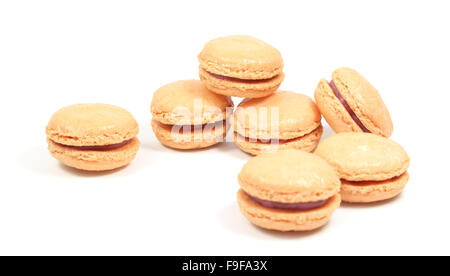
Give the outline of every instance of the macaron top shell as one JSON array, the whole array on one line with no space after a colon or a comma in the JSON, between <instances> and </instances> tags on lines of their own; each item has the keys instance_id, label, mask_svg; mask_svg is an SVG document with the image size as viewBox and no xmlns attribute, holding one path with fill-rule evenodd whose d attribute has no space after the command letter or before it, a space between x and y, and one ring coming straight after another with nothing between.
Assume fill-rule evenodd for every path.
<instances>
[{"instance_id":1,"label":"macaron top shell","mask_svg":"<svg viewBox=\"0 0 450 276\"><path fill-rule=\"evenodd\" d=\"M248 36L228 36L215 39L208 42L198 56L200 67L207 71L218 75L250 80L257 79L269 79L281 73L283 68L283 61L280 52L270 45L258 39Z\"/></svg>"},{"instance_id":2,"label":"macaron top shell","mask_svg":"<svg viewBox=\"0 0 450 276\"><path fill-rule=\"evenodd\" d=\"M128 111L116 106L104 104L78 104L65 107L57 111L51 118L46 128L46 133L48 138L57 143L72 146L84 146L107 145L118 144L136 137L139 131L138 124L135 119Z\"/></svg>"},{"instance_id":3,"label":"macaron top shell","mask_svg":"<svg viewBox=\"0 0 450 276\"><path fill-rule=\"evenodd\" d=\"M241 102L236 110L233 119L234 130L243 136L247 137L263 139L292 139L302 136L311 132L320 126L321 122L321 116L319 111L312 99L305 95L292 92L282 91L277 92L265 98L246 99Z\"/></svg>"},{"instance_id":4,"label":"macaron top shell","mask_svg":"<svg viewBox=\"0 0 450 276\"><path fill-rule=\"evenodd\" d=\"M179 125L206 124L225 120L231 111L226 109L234 106L230 97L216 94L210 91L198 80L182 80L165 85L160 88L154 93L151 105L151 111L154 119L164 124Z\"/></svg>"},{"instance_id":5,"label":"macaron top shell","mask_svg":"<svg viewBox=\"0 0 450 276\"><path fill-rule=\"evenodd\" d=\"M386 137L390 137L393 131L393 125L390 114L379 93L363 76L353 69L347 68L339 68L333 72L332 79L340 93L361 122L371 133Z\"/></svg>"},{"instance_id":6,"label":"macaron top shell","mask_svg":"<svg viewBox=\"0 0 450 276\"><path fill-rule=\"evenodd\" d=\"M324 200L328 199L340 191L340 180L333 167L318 156L298 150L292 149L288 149L272 153L266 153L252 158L245 164L238 177L241 188L250 195L265 200L287 203L312 202Z\"/></svg>"},{"instance_id":7,"label":"macaron top shell","mask_svg":"<svg viewBox=\"0 0 450 276\"><path fill-rule=\"evenodd\" d=\"M374 134L366 133L350 133L340 133L329 137L322 141L316 149L315 153L324 159L335 168L342 179L350 181L377 181L386 180L403 174L409 166L410 160L404 149L397 143L393 141Z\"/></svg>"}]
</instances>

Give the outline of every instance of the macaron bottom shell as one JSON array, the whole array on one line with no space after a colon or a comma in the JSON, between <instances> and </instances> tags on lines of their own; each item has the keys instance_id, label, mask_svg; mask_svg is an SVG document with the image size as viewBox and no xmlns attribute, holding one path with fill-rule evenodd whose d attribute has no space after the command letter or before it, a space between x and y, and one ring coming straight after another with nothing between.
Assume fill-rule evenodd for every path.
<instances>
[{"instance_id":1,"label":"macaron bottom shell","mask_svg":"<svg viewBox=\"0 0 450 276\"><path fill-rule=\"evenodd\" d=\"M327 224L333 212L340 206L341 200L341 196L337 194L329 199L326 204L319 208L308 210L286 210L270 208L265 207L251 199L241 188L237 194L237 201L242 214L252 223L260 227L265 229L281 231L285 232L290 231L309 231L317 229Z\"/></svg>"},{"instance_id":2,"label":"macaron bottom shell","mask_svg":"<svg viewBox=\"0 0 450 276\"><path fill-rule=\"evenodd\" d=\"M284 149L297 149L308 152L312 152L317 146L323 133L323 128L321 124L320 126L311 132L300 137L292 139L285 140L281 140L277 143L266 142L256 141L254 142L249 139L242 136L236 132L234 134L234 141L237 146L243 151L252 155L257 155L263 153L273 152Z\"/></svg>"},{"instance_id":3,"label":"macaron bottom shell","mask_svg":"<svg viewBox=\"0 0 450 276\"><path fill-rule=\"evenodd\" d=\"M133 138L127 143L125 145L115 149L109 150L85 150L56 143L49 139L48 140L48 148L52 156L67 166L82 170L91 171L106 171L116 169L128 165L135 157L140 146L140 142L137 138Z\"/></svg>"},{"instance_id":4,"label":"macaron bottom shell","mask_svg":"<svg viewBox=\"0 0 450 276\"><path fill-rule=\"evenodd\" d=\"M199 73L200 78L204 85L211 91L218 94L229 96L251 98L258 98L265 97L274 93L279 87L284 79L284 73L281 73L273 78L260 80L248 80L242 79L217 76L204 70L200 68Z\"/></svg>"},{"instance_id":5,"label":"macaron bottom shell","mask_svg":"<svg viewBox=\"0 0 450 276\"><path fill-rule=\"evenodd\" d=\"M387 180L381 181L362 181L358 182L342 180L341 191L342 201L350 203L369 203L382 201L390 199L395 197L399 195L403 190L409 179L409 175L407 171L401 175Z\"/></svg>"},{"instance_id":6,"label":"macaron bottom shell","mask_svg":"<svg viewBox=\"0 0 450 276\"><path fill-rule=\"evenodd\" d=\"M223 141L225 137L230 125L225 121L218 122L215 124L213 129L211 124L207 124L211 127L205 128L203 125L201 130L188 131L184 132L182 126L179 132L173 132L173 125L169 125L163 124L153 119L151 123L153 131L158 140L164 145L171 148L185 150L206 148L217 144ZM193 127L192 125L187 127Z\"/></svg>"}]
</instances>

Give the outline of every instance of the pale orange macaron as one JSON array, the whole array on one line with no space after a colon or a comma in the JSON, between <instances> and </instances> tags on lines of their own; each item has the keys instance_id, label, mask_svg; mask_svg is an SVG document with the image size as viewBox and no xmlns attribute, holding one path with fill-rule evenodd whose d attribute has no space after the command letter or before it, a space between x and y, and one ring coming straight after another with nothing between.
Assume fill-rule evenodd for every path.
<instances>
[{"instance_id":1,"label":"pale orange macaron","mask_svg":"<svg viewBox=\"0 0 450 276\"><path fill-rule=\"evenodd\" d=\"M312 99L305 95L292 92L282 91L277 92L265 98L249 99L245 99L240 103L233 116L234 140L237 146L242 150L253 155L255 155L266 152L273 152L282 149L293 148L310 152L315 149L321 137L323 130L321 123L321 116L319 111Z\"/></svg>"},{"instance_id":2,"label":"pale orange macaron","mask_svg":"<svg viewBox=\"0 0 450 276\"><path fill-rule=\"evenodd\" d=\"M389 139L372 134L364 133L340 133L327 138L320 143L315 153L324 159L337 170L342 182L341 194L343 201L353 203L362 203L375 202L393 198L400 194L403 190L409 179L409 175L407 171L410 163L410 158L403 148L397 143Z\"/></svg>"},{"instance_id":3,"label":"pale orange macaron","mask_svg":"<svg viewBox=\"0 0 450 276\"><path fill-rule=\"evenodd\" d=\"M323 79L319 82L315 92L315 99L320 111L328 123L337 133L342 132L360 132L371 133L385 137L390 137L393 131L393 124L388 110L379 93L363 76L353 69L347 68L339 68L332 73L331 82Z\"/></svg>"},{"instance_id":4,"label":"pale orange macaron","mask_svg":"<svg viewBox=\"0 0 450 276\"><path fill-rule=\"evenodd\" d=\"M238 177L240 188L237 195L238 204L243 215L252 223L263 228L281 231L308 231L322 227L328 222L333 212L339 207L341 200L339 193L340 185L339 177L333 167L316 155L298 150L290 149L271 153L266 153L254 157L245 164Z\"/></svg>"},{"instance_id":5,"label":"pale orange macaron","mask_svg":"<svg viewBox=\"0 0 450 276\"><path fill-rule=\"evenodd\" d=\"M284 79L283 66L283 60L279 51L270 45L258 39L248 36L228 36L214 39L208 42L198 56L200 65L199 72L200 78L208 89L216 93L229 96L253 98L264 97L273 93L276 91Z\"/></svg>"},{"instance_id":6,"label":"pale orange macaron","mask_svg":"<svg viewBox=\"0 0 450 276\"><path fill-rule=\"evenodd\" d=\"M198 80L181 80L165 85L160 88L154 93L151 105L152 121L152 128L157 138L163 145L177 149L196 149L209 147L223 141L229 127L228 118L233 112L233 103L230 97L216 94L210 91Z\"/></svg>"},{"instance_id":7,"label":"pale orange macaron","mask_svg":"<svg viewBox=\"0 0 450 276\"><path fill-rule=\"evenodd\" d=\"M46 128L48 148L53 157L70 167L90 171L102 171L115 169L129 164L135 157L140 145L137 135L139 131L138 124L134 118L128 111L116 106L104 104L78 104L65 107L57 111L51 118Z\"/></svg>"}]
</instances>

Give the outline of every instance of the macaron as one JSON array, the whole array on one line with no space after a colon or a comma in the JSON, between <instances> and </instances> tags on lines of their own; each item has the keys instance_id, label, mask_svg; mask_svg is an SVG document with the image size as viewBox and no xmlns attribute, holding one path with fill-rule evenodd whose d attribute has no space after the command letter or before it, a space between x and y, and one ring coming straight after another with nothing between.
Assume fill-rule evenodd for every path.
<instances>
[{"instance_id":1,"label":"macaron","mask_svg":"<svg viewBox=\"0 0 450 276\"><path fill-rule=\"evenodd\" d=\"M343 201L353 203L364 203L381 201L395 197L401 193L409 179L409 175L407 171L410 163L410 159L404 149L397 143L389 139L374 134L364 133L341 133L329 137L323 140L316 149L315 154L323 158L337 170L342 182L341 193Z\"/></svg>"},{"instance_id":2,"label":"macaron","mask_svg":"<svg viewBox=\"0 0 450 276\"><path fill-rule=\"evenodd\" d=\"M242 150L253 155L285 149L292 148L310 152L315 149L321 137L323 130L321 123L321 116L319 110L311 98L305 95L286 91L277 91L277 92L265 98L245 99L240 103L233 116L234 138L235 144Z\"/></svg>"},{"instance_id":3,"label":"macaron","mask_svg":"<svg viewBox=\"0 0 450 276\"><path fill-rule=\"evenodd\" d=\"M262 228L281 231L310 231L324 226L329 220L333 212L339 207L341 200L339 193L340 181L335 169L317 155L293 149L288 149L272 153L265 153L252 158L244 165L238 177L240 188L237 194L237 201L243 215L252 223Z\"/></svg>"},{"instance_id":4,"label":"macaron","mask_svg":"<svg viewBox=\"0 0 450 276\"><path fill-rule=\"evenodd\" d=\"M228 118L233 112L233 103L230 97L213 93L206 88L200 80L181 80L163 86L154 93L151 105L152 121L152 128L158 140L164 145L171 148L180 149L192 149L205 148L216 144L223 141L229 127Z\"/></svg>"},{"instance_id":5,"label":"macaron","mask_svg":"<svg viewBox=\"0 0 450 276\"><path fill-rule=\"evenodd\" d=\"M347 68L339 68L332 73L331 82L323 79L319 82L315 92L315 99L320 111L328 123L337 133L344 132L360 132L371 133L385 137L390 137L393 131L393 125L390 114L379 93L363 76L353 69Z\"/></svg>"},{"instance_id":6,"label":"macaron","mask_svg":"<svg viewBox=\"0 0 450 276\"><path fill-rule=\"evenodd\" d=\"M140 146L140 143L137 137L139 130L138 124L134 118L128 111L116 106L104 104L78 104L65 107L53 114L46 128L48 148L52 156L69 167L90 171L102 171L115 169L129 164L134 158Z\"/></svg>"},{"instance_id":7,"label":"macaron","mask_svg":"<svg viewBox=\"0 0 450 276\"><path fill-rule=\"evenodd\" d=\"M216 93L229 96L253 98L264 97L273 93L276 91L284 79L283 66L283 60L279 51L270 45L258 39L248 36L228 36L214 39L208 42L198 56L199 64L199 74L201 79L208 89Z\"/></svg>"}]
</instances>

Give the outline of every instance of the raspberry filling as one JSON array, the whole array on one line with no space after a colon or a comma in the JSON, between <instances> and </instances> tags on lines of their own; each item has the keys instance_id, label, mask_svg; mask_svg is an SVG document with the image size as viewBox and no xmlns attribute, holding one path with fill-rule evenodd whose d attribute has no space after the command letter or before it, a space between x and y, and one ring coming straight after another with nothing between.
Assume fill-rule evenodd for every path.
<instances>
[{"instance_id":1,"label":"raspberry filling","mask_svg":"<svg viewBox=\"0 0 450 276\"><path fill-rule=\"evenodd\" d=\"M127 140L121 143L108 145L90 146L74 146L59 144L60 145L66 147L67 147L78 150L98 151L107 151L116 149L124 146L128 144L131 140Z\"/></svg>"},{"instance_id":2,"label":"raspberry filling","mask_svg":"<svg viewBox=\"0 0 450 276\"><path fill-rule=\"evenodd\" d=\"M246 137L236 132L235 132L237 136L241 139L245 140L247 142L255 142L265 144L284 144L295 139L258 139Z\"/></svg>"},{"instance_id":3,"label":"raspberry filling","mask_svg":"<svg viewBox=\"0 0 450 276\"><path fill-rule=\"evenodd\" d=\"M215 74L210 72L208 72L209 74L215 78L222 80L229 81L236 81L252 83L264 81L270 80L273 78L265 79L255 79L257 80L249 79L241 79L233 77L224 76ZM277 76L273 77L274 78Z\"/></svg>"},{"instance_id":4,"label":"raspberry filling","mask_svg":"<svg viewBox=\"0 0 450 276\"><path fill-rule=\"evenodd\" d=\"M220 128L225 128L227 124L225 120L221 121L219 121L214 123L210 123L201 125L168 125L162 124L165 126L172 128L172 132L174 127L177 127L179 133L192 132L208 130L213 131Z\"/></svg>"},{"instance_id":5,"label":"raspberry filling","mask_svg":"<svg viewBox=\"0 0 450 276\"><path fill-rule=\"evenodd\" d=\"M332 79L332 81L329 82L329 85L333 91L335 95L339 100L345 108L349 114L356 124L360 127L363 132L370 133L370 132L363 124L359 119L352 109L350 107L346 100L345 100L335 84Z\"/></svg>"},{"instance_id":6,"label":"raspberry filling","mask_svg":"<svg viewBox=\"0 0 450 276\"><path fill-rule=\"evenodd\" d=\"M265 200L247 194L252 200L267 208L281 209L288 210L309 210L318 208L323 206L327 203L328 199L320 201L312 202L289 203L287 203L277 202Z\"/></svg>"}]
</instances>

